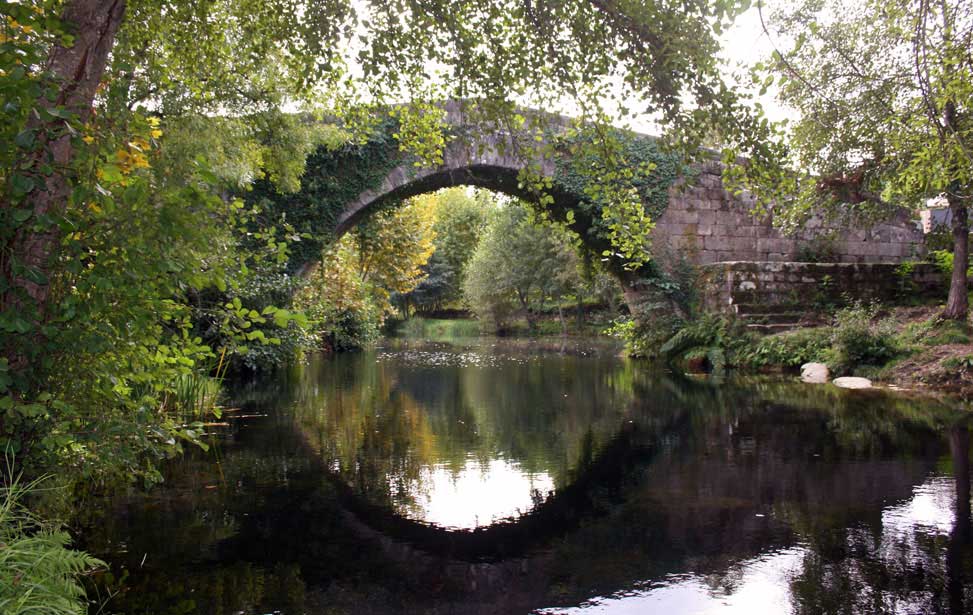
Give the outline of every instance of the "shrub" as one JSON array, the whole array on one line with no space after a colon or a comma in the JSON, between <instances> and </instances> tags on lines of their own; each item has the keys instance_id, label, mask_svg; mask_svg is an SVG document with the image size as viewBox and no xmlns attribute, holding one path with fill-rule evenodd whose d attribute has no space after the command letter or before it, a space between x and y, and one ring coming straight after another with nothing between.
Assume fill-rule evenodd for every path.
<instances>
[{"instance_id":1,"label":"shrub","mask_svg":"<svg viewBox=\"0 0 973 615\"><path fill-rule=\"evenodd\" d=\"M366 348L378 340L381 334L382 320L382 314L378 308L371 304L367 304L357 309L337 309L325 310L315 315L314 326L320 337L322 344L326 349L336 352L341 352Z\"/></svg>"},{"instance_id":2,"label":"shrub","mask_svg":"<svg viewBox=\"0 0 973 615\"><path fill-rule=\"evenodd\" d=\"M938 250L931 250L929 253L929 258L945 276L950 276L952 273L954 260L954 256L951 249L942 249ZM967 275L973 275L973 266L968 266Z\"/></svg>"},{"instance_id":3,"label":"shrub","mask_svg":"<svg viewBox=\"0 0 973 615\"><path fill-rule=\"evenodd\" d=\"M625 346L625 352L628 356L636 358L655 358L660 356L660 348L672 335L676 333L680 325L680 321L669 311L662 304L647 302L634 308L632 315L619 318L604 332L621 340Z\"/></svg>"},{"instance_id":4,"label":"shrub","mask_svg":"<svg viewBox=\"0 0 973 615\"><path fill-rule=\"evenodd\" d=\"M757 341L751 349L743 353L742 360L743 364L754 367L775 366L798 367L807 362L824 362L828 359L832 338L832 331L827 328L812 328L766 336Z\"/></svg>"},{"instance_id":5,"label":"shrub","mask_svg":"<svg viewBox=\"0 0 973 615\"><path fill-rule=\"evenodd\" d=\"M888 319L873 323L877 310L876 306L858 303L840 310L836 313L832 330L832 350L829 365L837 372L847 372L861 365L881 366L900 354L901 348L896 333L894 322Z\"/></svg>"}]
</instances>

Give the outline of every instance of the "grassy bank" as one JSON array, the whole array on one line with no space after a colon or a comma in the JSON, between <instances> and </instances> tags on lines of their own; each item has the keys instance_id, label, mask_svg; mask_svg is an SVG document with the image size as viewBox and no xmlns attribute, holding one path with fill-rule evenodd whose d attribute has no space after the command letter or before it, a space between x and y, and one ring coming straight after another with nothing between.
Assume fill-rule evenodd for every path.
<instances>
[{"instance_id":1,"label":"grassy bank","mask_svg":"<svg viewBox=\"0 0 973 615\"><path fill-rule=\"evenodd\" d=\"M827 364L833 376L849 375L865 377L884 384L961 396L965 399L973 399L973 332L967 323L939 319L940 306L898 307L878 307L858 306L836 311L828 325L800 329L759 338L740 353L738 363L743 367L768 370L776 369L797 370L804 363L813 361Z\"/></svg>"}]
</instances>

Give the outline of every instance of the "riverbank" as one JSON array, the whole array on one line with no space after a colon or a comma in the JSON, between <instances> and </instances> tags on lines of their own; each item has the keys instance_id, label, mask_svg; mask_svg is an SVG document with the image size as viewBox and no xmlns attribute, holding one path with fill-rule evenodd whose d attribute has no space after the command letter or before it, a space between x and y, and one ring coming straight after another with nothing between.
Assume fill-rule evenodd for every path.
<instances>
[{"instance_id":1,"label":"riverbank","mask_svg":"<svg viewBox=\"0 0 973 615\"><path fill-rule=\"evenodd\" d=\"M833 376L856 376L868 378L878 385L960 398L965 401L973 399L973 332L969 324L938 319L943 307L938 305L904 307L850 308L838 312L830 318L817 319L817 324L763 337L758 340L751 351L742 354L749 366L763 370L794 371L807 362L821 362L827 364Z\"/></svg>"},{"instance_id":2,"label":"riverbank","mask_svg":"<svg viewBox=\"0 0 973 615\"><path fill-rule=\"evenodd\" d=\"M593 309L586 309L580 319L577 311L561 315L563 319L555 312L540 312L536 315L532 331L525 318L511 320L504 328L500 337L546 337L563 336L586 338L599 338L610 337L604 332L610 328L618 314L596 305ZM437 340L484 336L493 337L497 335L487 324L472 317L442 318L413 317L395 324L390 333L394 337Z\"/></svg>"}]
</instances>

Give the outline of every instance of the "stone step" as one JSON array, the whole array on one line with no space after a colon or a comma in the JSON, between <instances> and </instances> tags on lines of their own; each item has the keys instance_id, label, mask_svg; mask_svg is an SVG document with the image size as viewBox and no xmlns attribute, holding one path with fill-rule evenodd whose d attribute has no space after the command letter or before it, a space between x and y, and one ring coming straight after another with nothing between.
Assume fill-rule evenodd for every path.
<instances>
[{"instance_id":1,"label":"stone step","mask_svg":"<svg viewBox=\"0 0 973 615\"><path fill-rule=\"evenodd\" d=\"M796 324L801 323L805 315L803 312L781 312L777 313L767 313L753 314L743 313L738 315L749 323L756 324Z\"/></svg>"},{"instance_id":2,"label":"stone step","mask_svg":"<svg viewBox=\"0 0 973 615\"><path fill-rule=\"evenodd\" d=\"M747 330L767 334L781 333L799 328L799 323L793 323L758 324L747 324L746 326Z\"/></svg>"},{"instance_id":3,"label":"stone step","mask_svg":"<svg viewBox=\"0 0 973 615\"><path fill-rule=\"evenodd\" d=\"M808 312L809 306L805 304L789 303L776 303L769 302L765 303L741 303L736 305L736 310L738 314L744 315L768 313L797 312L804 313Z\"/></svg>"}]
</instances>

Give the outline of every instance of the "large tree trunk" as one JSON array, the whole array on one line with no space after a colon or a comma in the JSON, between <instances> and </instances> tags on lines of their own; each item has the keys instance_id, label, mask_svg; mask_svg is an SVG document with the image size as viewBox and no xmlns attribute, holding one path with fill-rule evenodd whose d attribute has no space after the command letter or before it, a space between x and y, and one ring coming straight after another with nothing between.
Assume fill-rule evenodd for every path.
<instances>
[{"instance_id":1,"label":"large tree trunk","mask_svg":"<svg viewBox=\"0 0 973 615\"><path fill-rule=\"evenodd\" d=\"M60 108L77 115L83 122L90 114L92 104L125 10L125 0L67 0L62 17L64 25L75 38L72 47L57 46L51 49L46 68L57 81L57 94L52 101L43 96L37 103L39 110ZM30 319L35 328L46 318L52 257L60 238L57 225L53 225L41 230L34 229L34 224L28 223L21 227L8 244L0 273L9 285L0 298L0 309L14 311ZM18 166L20 172L31 176L37 186L16 207L32 209L31 223L42 217L64 213L73 188L70 168L74 152L71 132L65 129L64 120L41 113L32 115L27 128L35 130L37 146ZM16 371L26 368L27 359L22 351L5 346L2 352ZM55 171L47 177L40 168L48 163ZM3 199L0 207L9 208L14 204Z\"/></svg>"},{"instance_id":2,"label":"large tree trunk","mask_svg":"<svg viewBox=\"0 0 973 615\"><path fill-rule=\"evenodd\" d=\"M947 195L952 219L951 223L954 247L953 252L953 267L947 304L942 316L947 319L966 320L968 311L967 271L969 259L969 227L968 210L964 202L958 195L951 193Z\"/></svg>"},{"instance_id":3,"label":"large tree trunk","mask_svg":"<svg viewBox=\"0 0 973 615\"><path fill-rule=\"evenodd\" d=\"M959 195L960 186L958 181L954 179L946 193L952 220L951 224L954 248L953 253L953 267L947 304L943 314L943 318L966 321L968 309L967 274L969 259L969 216L965 201ZM953 135L958 134L957 115L956 105L951 99L944 104L943 119L946 130ZM959 177L958 169L953 169L953 178ZM941 136L941 140L946 138Z\"/></svg>"}]
</instances>

